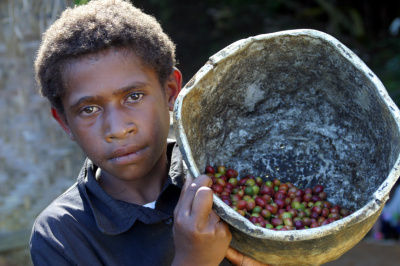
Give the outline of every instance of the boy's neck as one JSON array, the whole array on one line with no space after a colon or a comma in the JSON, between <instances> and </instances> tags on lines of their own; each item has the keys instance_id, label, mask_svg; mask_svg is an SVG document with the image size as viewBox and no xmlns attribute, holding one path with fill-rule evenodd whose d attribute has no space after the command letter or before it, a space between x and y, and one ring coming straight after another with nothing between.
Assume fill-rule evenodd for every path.
<instances>
[{"instance_id":1,"label":"boy's neck","mask_svg":"<svg viewBox=\"0 0 400 266\"><path fill-rule=\"evenodd\" d=\"M165 158L157 163L157 173L152 174L143 178L134 180L122 180L112 177L106 172L99 168L96 170L96 180L105 191L113 198L119 200L140 205L155 201L158 197L168 177L168 164L166 156Z\"/></svg>"}]
</instances>

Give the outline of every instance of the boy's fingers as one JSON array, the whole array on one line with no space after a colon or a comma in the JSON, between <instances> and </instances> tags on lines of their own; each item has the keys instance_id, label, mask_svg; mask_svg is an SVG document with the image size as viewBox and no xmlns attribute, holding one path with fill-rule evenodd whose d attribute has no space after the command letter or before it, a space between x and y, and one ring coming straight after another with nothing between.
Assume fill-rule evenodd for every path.
<instances>
[{"instance_id":1,"label":"boy's fingers","mask_svg":"<svg viewBox=\"0 0 400 266\"><path fill-rule=\"evenodd\" d=\"M192 176L189 172L189 170L186 175L184 186L183 185L182 191L180 197L181 200L182 198L185 193L185 192L189 186L193 181L193 177Z\"/></svg>"},{"instance_id":2,"label":"boy's fingers","mask_svg":"<svg viewBox=\"0 0 400 266\"><path fill-rule=\"evenodd\" d=\"M218 219L215 219L215 221L212 221L211 217L215 218L216 217L210 215L212 209L213 199L213 194L212 190L208 187L203 186L198 189L196 193L192 204L192 208L191 215L194 216L197 223L198 228L201 229L207 226L209 221L213 224L214 224L219 221L219 217L217 216Z\"/></svg>"},{"instance_id":3,"label":"boy's fingers","mask_svg":"<svg viewBox=\"0 0 400 266\"><path fill-rule=\"evenodd\" d=\"M233 266L234 265L238 265L245 266L249 265L254 266L273 266L268 264L262 263L244 255L231 247L229 247L226 253L225 258L231 262Z\"/></svg>"},{"instance_id":4,"label":"boy's fingers","mask_svg":"<svg viewBox=\"0 0 400 266\"><path fill-rule=\"evenodd\" d=\"M211 180L208 176L204 175L202 175L198 176L195 180L190 183L191 177L189 173L187 176L187 180L185 183L184 189L182 190L181 195L179 202L179 207L180 211L188 212L186 214L190 215L192 208L192 204L198 189L203 186L207 186L207 187L211 184ZM189 181L188 179L189 176Z\"/></svg>"},{"instance_id":5,"label":"boy's fingers","mask_svg":"<svg viewBox=\"0 0 400 266\"><path fill-rule=\"evenodd\" d=\"M242 265L240 264L243 260L243 254L242 254L236 250L231 247L229 247L226 253L225 258L230 261L233 265Z\"/></svg>"}]
</instances>

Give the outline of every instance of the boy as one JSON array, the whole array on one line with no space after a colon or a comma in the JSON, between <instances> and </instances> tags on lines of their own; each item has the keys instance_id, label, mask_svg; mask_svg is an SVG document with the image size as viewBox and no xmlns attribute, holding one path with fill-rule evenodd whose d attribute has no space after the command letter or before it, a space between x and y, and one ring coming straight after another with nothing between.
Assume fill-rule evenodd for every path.
<instances>
[{"instance_id":1,"label":"boy","mask_svg":"<svg viewBox=\"0 0 400 266\"><path fill-rule=\"evenodd\" d=\"M33 228L30 244L32 259L35 265L204 265L257 263L229 247L231 236L227 226L212 210L212 191L208 188L211 180L203 174L194 180L188 175L184 178L183 162L178 148L171 142L167 142L169 127L169 113L181 88L182 75L175 67L175 47L155 20L123 0L92 0L89 4L65 11L59 19L45 33L35 64L36 74L41 94L50 100L52 115L72 140L77 142L88 157L78 177L77 183L47 207L38 217Z\"/></svg>"}]
</instances>

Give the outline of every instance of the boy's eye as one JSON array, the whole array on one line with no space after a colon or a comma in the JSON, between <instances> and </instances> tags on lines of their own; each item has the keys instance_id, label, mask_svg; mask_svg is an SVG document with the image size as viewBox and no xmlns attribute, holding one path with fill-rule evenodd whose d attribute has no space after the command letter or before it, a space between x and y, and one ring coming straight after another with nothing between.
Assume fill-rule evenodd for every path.
<instances>
[{"instance_id":1,"label":"boy's eye","mask_svg":"<svg viewBox=\"0 0 400 266\"><path fill-rule=\"evenodd\" d=\"M128 97L127 101L129 102L133 102L133 103L137 102L141 100L144 94L143 93L139 93L135 92L135 93L130 94Z\"/></svg>"},{"instance_id":2,"label":"boy's eye","mask_svg":"<svg viewBox=\"0 0 400 266\"><path fill-rule=\"evenodd\" d=\"M81 115L85 116L89 116L93 114L99 110L99 108L95 106L86 106L88 107L84 107L80 112Z\"/></svg>"}]
</instances>

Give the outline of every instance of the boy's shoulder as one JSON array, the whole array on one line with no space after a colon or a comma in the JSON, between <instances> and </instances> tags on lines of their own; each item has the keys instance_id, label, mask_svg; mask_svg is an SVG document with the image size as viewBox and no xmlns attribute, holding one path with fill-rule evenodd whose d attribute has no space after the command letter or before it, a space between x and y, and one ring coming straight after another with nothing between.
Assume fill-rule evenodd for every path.
<instances>
[{"instance_id":1,"label":"boy's shoulder","mask_svg":"<svg viewBox=\"0 0 400 266\"><path fill-rule=\"evenodd\" d=\"M33 233L46 233L50 231L55 232L58 230L62 230L62 227L67 228L73 225L76 221L78 214L83 214L84 204L82 199L79 194L80 194L77 183L76 183L61 195L59 196L42 211L36 219L33 229Z\"/></svg>"},{"instance_id":2,"label":"boy's shoulder","mask_svg":"<svg viewBox=\"0 0 400 266\"><path fill-rule=\"evenodd\" d=\"M82 216L87 216L86 219L88 218L88 214L84 211L84 204L82 198L80 197L77 183L76 183L58 197L43 210L36 219L33 226L30 240L31 256L34 263L41 264L46 263L47 259L51 259L55 261L70 261L69 251L63 247L74 242L72 232L79 230L79 220L84 219ZM64 243L60 243L62 239ZM48 254L45 256L41 256L44 254Z\"/></svg>"}]
</instances>

